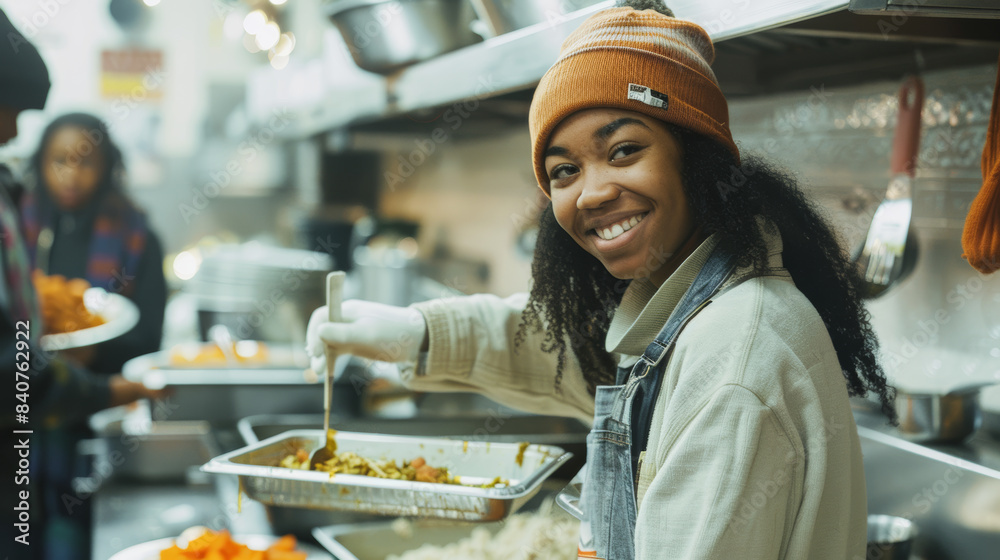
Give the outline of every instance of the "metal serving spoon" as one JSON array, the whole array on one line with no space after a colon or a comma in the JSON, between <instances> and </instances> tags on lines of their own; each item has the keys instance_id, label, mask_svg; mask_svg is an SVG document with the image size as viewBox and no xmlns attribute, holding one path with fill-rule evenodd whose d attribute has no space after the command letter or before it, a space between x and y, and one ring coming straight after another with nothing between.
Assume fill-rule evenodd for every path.
<instances>
[{"instance_id":1,"label":"metal serving spoon","mask_svg":"<svg viewBox=\"0 0 1000 560\"><path fill-rule=\"evenodd\" d=\"M325 445L314 450L309 460L309 470L315 470L315 466L324 463L333 458L336 450L336 444L331 432L329 424L332 395L332 384L337 354L326 346L326 370L324 378L324 432L326 440ZM327 274L327 297L326 301L328 312L328 321L333 322L342 322L342 292L345 274L342 270Z\"/></svg>"}]
</instances>

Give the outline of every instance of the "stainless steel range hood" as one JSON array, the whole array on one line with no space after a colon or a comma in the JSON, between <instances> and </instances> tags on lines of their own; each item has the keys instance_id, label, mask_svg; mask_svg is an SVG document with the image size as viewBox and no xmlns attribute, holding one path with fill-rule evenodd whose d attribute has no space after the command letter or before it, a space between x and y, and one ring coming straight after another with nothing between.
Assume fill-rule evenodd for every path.
<instances>
[{"instance_id":1,"label":"stainless steel range hood","mask_svg":"<svg viewBox=\"0 0 1000 560\"><path fill-rule=\"evenodd\" d=\"M850 0L849 11L863 15L892 15L924 17L959 17L980 19L985 18L1000 18L1000 3L995 0Z\"/></svg>"}]
</instances>

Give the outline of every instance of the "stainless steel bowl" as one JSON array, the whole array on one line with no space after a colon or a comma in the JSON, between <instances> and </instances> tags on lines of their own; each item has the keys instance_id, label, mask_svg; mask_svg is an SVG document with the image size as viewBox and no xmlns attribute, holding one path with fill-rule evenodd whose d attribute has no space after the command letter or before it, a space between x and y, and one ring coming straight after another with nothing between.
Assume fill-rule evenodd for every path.
<instances>
[{"instance_id":1,"label":"stainless steel bowl","mask_svg":"<svg viewBox=\"0 0 1000 560\"><path fill-rule=\"evenodd\" d=\"M602 1L603 0L471 0L472 4L479 16L479 20L485 29L485 33L489 36L496 36L542 22L559 22L564 15L584 8Z\"/></svg>"},{"instance_id":2,"label":"stainless steel bowl","mask_svg":"<svg viewBox=\"0 0 1000 560\"><path fill-rule=\"evenodd\" d=\"M918 534L917 525L904 518L886 515L869 515L867 529L867 545L866 560L908 560L914 540Z\"/></svg>"},{"instance_id":3,"label":"stainless steel bowl","mask_svg":"<svg viewBox=\"0 0 1000 560\"><path fill-rule=\"evenodd\" d=\"M467 0L331 0L325 4L326 14L341 33L355 62L360 68L377 73L390 73L403 66L428 59L482 40L471 30L475 14Z\"/></svg>"},{"instance_id":4,"label":"stainless steel bowl","mask_svg":"<svg viewBox=\"0 0 1000 560\"><path fill-rule=\"evenodd\" d=\"M899 390L896 397L895 406L899 419L899 432L902 437L910 441L922 443L955 443L963 441L981 426L982 416L979 401L980 390L978 387L941 394L927 393L911 393Z\"/></svg>"}]
</instances>

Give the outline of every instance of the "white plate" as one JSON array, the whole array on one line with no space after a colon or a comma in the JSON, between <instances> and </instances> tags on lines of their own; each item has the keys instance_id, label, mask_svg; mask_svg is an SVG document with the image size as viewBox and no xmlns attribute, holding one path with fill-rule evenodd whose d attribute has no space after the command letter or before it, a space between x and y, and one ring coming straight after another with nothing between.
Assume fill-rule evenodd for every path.
<instances>
[{"instance_id":1,"label":"white plate","mask_svg":"<svg viewBox=\"0 0 1000 560\"><path fill-rule=\"evenodd\" d=\"M176 539L171 537L146 542L129 547L114 554L109 560L159 560L161 551L172 546ZM232 540L247 545L252 549L262 550L266 548L277 540L277 536L261 535L234 535ZM307 560L333 560L331 555L319 548L299 541L296 546L296 550L307 553Z\"/></svg>"},{"instance_id":2,"label":"white plate","mask_svg":"<svg viewBox=\"0 0 1000 560\"><path fill-rule=\"evenodd\" d=\"M108 292L101 288L89 288L84 293L84 304L90 311L105 320L105 324L70 332L45 335L41 337L40 341L42 349L48 351L64 350L88 346L114 339L128 332L138 323L139 311L137 307L132 301L121 295Z\"/></svg>"}]
</instances>

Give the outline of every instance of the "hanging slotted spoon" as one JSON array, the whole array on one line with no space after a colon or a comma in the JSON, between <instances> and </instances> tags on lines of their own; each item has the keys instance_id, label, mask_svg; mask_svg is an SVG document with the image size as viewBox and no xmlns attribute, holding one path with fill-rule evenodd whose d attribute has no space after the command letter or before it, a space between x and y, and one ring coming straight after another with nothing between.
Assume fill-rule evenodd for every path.
<instances>
[{"instance_id":1,"label":"hanging slotted spoon","mask_svg":"<svg viewBox=\"0 0 1000 560\"><path fill-rule=\"evenodd\" d=\"M920 116L923 103L923 83L919 77L914 76L905 81L899 91L899 110L890 163L891 176L885 197L874 213L863 248L856 260L859 270L867 285L866 297L877 297L911 271L916 257L915 245L916 239L910 225L912 213L912 187L920 141ZM913 245L908 252L907 245Z\"/></svg>"}]
</instances>

